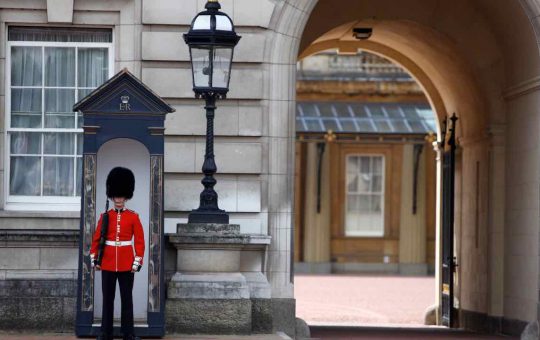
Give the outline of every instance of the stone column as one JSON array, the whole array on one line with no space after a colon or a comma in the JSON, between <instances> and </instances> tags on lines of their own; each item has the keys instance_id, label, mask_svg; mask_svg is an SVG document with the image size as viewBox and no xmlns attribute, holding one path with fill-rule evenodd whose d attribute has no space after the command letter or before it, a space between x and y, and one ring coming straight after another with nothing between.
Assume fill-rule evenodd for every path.
<instances>
[{"instance_id":1,"label":"stone column","mask_svg":"<svg viewBox=\"0 0 540 340\"><path fill-rule=\"evenodd\" d=\"M488 254L487 258L489 270L488 290L489 294L488 310L488 314L492 316L502 316L504 313L503 307L504 303L504 258L505 254L504 237L505 205L506 188L505 187L505 164L506 160L505 153L505 125L492 125L489 130L491 139L489 153L489 173L488 178L489 182L488 201Z\"/></svg>"},{"instance_id":2,"label":"stone column","mask_svg":"<svg viewBox=\"0 0 540 340\"><path fill-rule=\"evenodd\" d=\"M317 212L318 161L319 155L316 142L307 144L307 157L305 173L306 178L304 222L304 247L305 251L304 255L304 259L308 266L307 270L313 272L330 272L330 194L330 182L329 173L330 167L328 154L330 149L327 145L322 156L321 187L321 201L320 212Z\"/></svg>"},{"instance_id":3,"label":"stone column","mask_svg":"<svg viewBox=\"0 0 540 340\"><path fill-rule=\"evenodd\" d=\"M401 199L399 257L399 262L400 274L409 275L427 275L426 250L425 191L425 150L423 150L418 160L418 164L416 204L416 213L413 212L413 202L415 157L413 144L406 144L403 149L402 186Z\"/></svg>"}]
</instances>

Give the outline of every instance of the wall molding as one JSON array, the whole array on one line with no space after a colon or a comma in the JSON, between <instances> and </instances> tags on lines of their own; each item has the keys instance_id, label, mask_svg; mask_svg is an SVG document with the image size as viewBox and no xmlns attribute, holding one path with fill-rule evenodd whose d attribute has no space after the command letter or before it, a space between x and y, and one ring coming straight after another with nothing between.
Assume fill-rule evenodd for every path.
<instances>
[{"instance_id":1,"label":"wall molding","mask_svg":"<svg viewBox=\"0 0 540 340\"><path fill-rule=\"evenodd\" d=\"M533 92L540 90L540 75L524 81L516 85L510 87L503 91L503 98L506 100L513 100L520 97Z\"/></svg>"},{"instance_id":2,"label":"wall molding","mask_svg":"<svg viewBox=\"0 0 540 340\"><path fill-rule=\"evenodd\" d=\"M14 230L4 229L0 231L0 245L3 247L35 247L44 248L51 247L55 248L64 247L72 248L77 247L79 238L79 230L32 230L18 229Z\"/></svg>"}]
</instances>

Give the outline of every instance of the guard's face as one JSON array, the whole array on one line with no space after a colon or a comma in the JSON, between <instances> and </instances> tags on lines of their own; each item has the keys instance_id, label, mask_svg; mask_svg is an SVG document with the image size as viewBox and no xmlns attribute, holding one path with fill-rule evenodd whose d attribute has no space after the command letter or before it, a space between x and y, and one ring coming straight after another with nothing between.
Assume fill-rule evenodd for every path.
<instances>
[{"instance_id":1,"label":"guard's face","mask_svg":"<svg viewBox=\"0 0 540 340\"><path fill-rule=\"evenodd\" d=\"M115 197L114 196L113 201L116 207L117 206L123 206L127 200L125 197Z\"/></svg>"}]
</instances>

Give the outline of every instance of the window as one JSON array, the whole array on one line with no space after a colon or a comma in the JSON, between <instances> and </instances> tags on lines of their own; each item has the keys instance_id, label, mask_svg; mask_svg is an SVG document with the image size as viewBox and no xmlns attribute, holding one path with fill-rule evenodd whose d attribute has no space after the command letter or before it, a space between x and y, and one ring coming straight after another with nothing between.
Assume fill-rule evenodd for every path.
<instances>
[{"instance_id":1,"label":"window","mask_svg":"<svg viewBox=\"0 0 540 340\"><path fill-rule=\"evenodd\" d=\"M8 35L8 61L6 69L7 92L6 97L6 124L7 128L6 141L6 209L50 210L55 205L57 210L78 210L80 203L82 160L82 117L71 110L73 105L112 76L112 33L110 29L91 29L87 30L58 28L10 27Z\"/></svg>"},{"instance_id":2,"label":"window","mask_svg":"<svg viewBox=\"0 0 540 340\"><path fill-rule=\"evenodd\" d=\"M384 169L385 167L384 156L380 155L348 155L346 159L346 185L345 236L384 236Z\"/></svg>"}]
</instances>

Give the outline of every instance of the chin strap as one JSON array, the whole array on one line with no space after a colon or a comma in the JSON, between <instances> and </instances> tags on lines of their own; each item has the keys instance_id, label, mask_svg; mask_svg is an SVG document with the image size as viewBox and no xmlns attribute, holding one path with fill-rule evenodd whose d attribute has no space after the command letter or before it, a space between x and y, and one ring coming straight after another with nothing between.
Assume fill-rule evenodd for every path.
<instances>
[{"instance_id":1,"label":"chin strap","mask_svg":"<svg viewBox=\"0 0 540 340\"><path fill-rule=\"evenodd\" d=\"M141 263L142 259L143 258L139 256L135 256L135 258L132 266L132 270L135 271L139 272L142 266L140 263Z\"/></svg>"}]
</instances>

